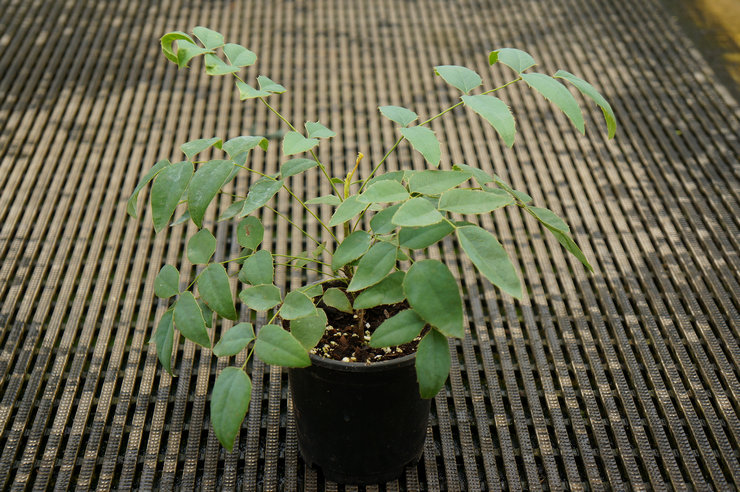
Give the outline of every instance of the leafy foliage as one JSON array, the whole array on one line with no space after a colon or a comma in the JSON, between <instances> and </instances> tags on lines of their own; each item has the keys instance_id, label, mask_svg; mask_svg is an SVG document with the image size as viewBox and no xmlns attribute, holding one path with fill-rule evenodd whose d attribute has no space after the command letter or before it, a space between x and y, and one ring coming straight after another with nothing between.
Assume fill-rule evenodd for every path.
<instances>
[{"instance_id":1,"label":"leafy foliage","mask_svg":"<svg viewBox=\"0 0 740 492\"><path fill-rule=\"evenodd\" d=\"M398 126L399 139L365 177L360 155L344 176L331 176L315 148L337 133L317 121L304 122L305 135L266 101L286 92L285 87L262 74L254 81L242 79L243 68L254 64L258 56L242 45L226 42L219 32L200 26L190 35L175 30L160 38L164 57L182 68L201 55L206 75L232 77L240 99L262 104L287 126L280 148L283 158L279 174L267 175L249 156L256 149L269 150L266 135L239 135L227 140L218 137L193 139L180 147L187 159L181 162L159 161L137 182L125 209L136 219L139 194L151 183L150 203L155 232L163 232L180 205L185 206L172 226L191 221L198 229L187 237L186 257L198 272L184 290L188 273L166 264L153 280L155 294L171 304L159 321L152 339L164 369L172 371L172 355L180 336L207 348L221 327L213 317L237 321L241 308L266 313L268 321L260 327L243 321L228 329L212 349L215 356L229 357L245 353L243 367L226 367L216 379L211 398L211 420L220 443L231 450L249 406L252 384L245 369L253 354L269 364L300 368L310 365L309 353L321 339L329 320L318 304L357 316L360 324L366 309L407 301L410 308L399 311L376 328L369 345L380 348L410 342L425 333L416 350L416 370L421 396L431 398L445 385L451 362L448 338L465 336L463 304L455 274L443 262L425 257L424 250L441 241L456 241L461 251L485 278L508 294L520 300L524 294L518 272L496 235L472 222L462 222L454 214L481 215L512 205L531 215L588 269L592 267L572 238L569 226L550 209L532 205L532 198L486 170L465 163L447 164L440 140L428 124L463 105L492 125L507 147L515 143L516 119L499 90L519 82L549 100L583 133L585 123L578 101L561 81L575 87L585 99L601 108L610 139L616 133L616 117L607 100L589 83L562 69L551 76L529 71L537 63L529 53L512 47L493 50L488 63L513 70L517 78L487 91L480 75L469 68L453 65L435 66L435 73L462 94L456 103L423 121L411 109L394 105L379 106L380 114ZM288 215L280 205L273 210L316 246L295 256L271 252L259 214L281 192L294 205ZM230 183L239 173L251 174L249 190L221 212L218 221L234 220L233 234L242 250L237 257L215 262L218 241L210 231L209 207L220 193L231 195ZM327 279L283 293L274 281L277 264L323 272ZM375 175L404 139L422 156L429 170L403 169ZM332 193L303 200L289 187L302 173L321 173ZM334 241L325 243L301 228L292 216L300 205ZM241 285L236 307L233 288L237 280ZM314 206L322 205L321 213L332 213L326 222ZM209 161L198 157L206 153L215 155Z\"/></svg>"}]
</instances>

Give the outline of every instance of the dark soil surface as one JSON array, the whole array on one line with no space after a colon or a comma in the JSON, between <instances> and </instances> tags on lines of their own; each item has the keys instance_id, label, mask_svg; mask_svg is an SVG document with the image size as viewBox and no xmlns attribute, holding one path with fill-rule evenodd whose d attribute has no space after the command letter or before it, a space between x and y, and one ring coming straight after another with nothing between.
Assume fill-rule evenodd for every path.
<instances>
[{"instance_id":1,"label":"dark soil surface","mask_svg":"<svg viewBox=\"0 0 740 492\"><path fill-rule=\"evenodd\" d=\"M393 305L383 305L364 310L359 310L352 314L346 313L325 305L321 302L317 306L325 310L328 320L328 325L323 337L311 352L316 355L336 360L348 362L376 362L398 358L414 353L423 335L428 331L429 327L425 327L421 335L410 342L399 346L380 348L373 348L368 345L372 333L385 321L399 312L409 308L408 302L404 301ZM327 283L325 288L334 287L341 287L342 284L336 285L331 285Z\"/></svg>"}]
</instances>

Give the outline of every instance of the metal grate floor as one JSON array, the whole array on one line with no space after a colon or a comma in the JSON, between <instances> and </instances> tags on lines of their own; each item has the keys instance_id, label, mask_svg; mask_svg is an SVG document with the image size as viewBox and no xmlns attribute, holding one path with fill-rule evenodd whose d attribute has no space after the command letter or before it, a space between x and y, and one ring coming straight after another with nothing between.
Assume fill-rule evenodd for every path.
<instances>
[{"instance_id":1,"label":"metal grate floor","mask_svg":"<svg viewBox=\"0 0 740 492\"><path fill-rule=\"evenodd\" d=\"M296 121L318 120L341 133L320 151L338 174L361 151L376 161L394 140L393 127L381 123L377 105L398 104L432 115L456 98L432 72L436 64L464 64L500 83L504 72L487 66L487 51L508 45L533 52L545 72L562 67L595 83L612 103L621 124L616 140L605 143L602 121L588 120L585 139L534 95L513 86L504 95L518 112L518 142L510 151L487 126L462 111L432 127L447 136L444 162L468 162L497 173L565 217L597 272L589 275L532 221L513 210L482 221L496 230L527 280L529 298L521 304L499 294L456 255L452 241L430 253L455 267L465 289L470 335L452 348L453 368L447 388L436 397L423 460L402 479L366 490L634 489L655 488L733 489L740 485L740 265L739 250L740 107L714 81L712 73L656 0L560 0L373 0L216 0L212 1L0 0L0 489L148 489L342 490L302 464L298 454L285 373L257 362L251 368L256 397L233 454L220 448L208 422L208 387L224 363L188 344L176 356L176 379L162 373L148 339L165 306L154 298L152 282L163 262L178 262L184 248L182 227L154 236L149 218L139 223L125 215L126 201L140 175L161 157L177 158L179 143L202 136L276 132L277 126L260 107L238 104L230 83L175 69L159 53L158 38L164 31L207 25L246 45L262 57L248 76L264 73L290 89L278 100L280 109ZM301 252L304 247L280 221L264 237L279 252ZM278 140L253 165L272 172L279 166ZM232 252L231 229L222 223L215 226L221 256ZM419 157L404 147L389 166L423 166ZM305 194L324 192L314 174L293 185ZM286 285L302 281L281 271L278 278ZM281 201L277 210L302 217ZM322 234L315 223L304 223L312 234ZM249 183L242 179L234 189L244 192Z\"/></svg>"}]
</instances>

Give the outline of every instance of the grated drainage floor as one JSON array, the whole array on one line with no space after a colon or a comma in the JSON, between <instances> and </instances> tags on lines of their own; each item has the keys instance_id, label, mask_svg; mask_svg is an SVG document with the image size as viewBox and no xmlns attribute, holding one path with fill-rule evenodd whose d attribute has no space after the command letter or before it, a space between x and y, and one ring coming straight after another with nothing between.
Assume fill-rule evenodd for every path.
<instances>
[{"instance_id":1,"label":"grated drainage floor","mask_svg":"<svg viewBox=\"0 0 740 492\"><path fill-rule=\"evenodd\" d=\"M504 95L518 113L518 143L508 150L485 124L462 111L432 127L447 139L442 166L464 161L495 172L532 195L535 201L565 216L596 272L589 275L529 218L511 210L482 220L497 231L526 278L530 296L521 304L499 294L459 257L451 240L429 253L448 262L464 284L469 336L455 346L449 385L436 397L423 460L399 480L365 490L573 490L697 488L727 490L740 485L740 306L738 228L740 107L715 80L701 55L689 44L658 1L426 0L395 1L289 0L200 1L0 0L0 421L0 489L144 489L343 490L301 463L283 370L256 362L251 368L255 398L233 454L221 449L209 425L208 386L226 363L186 345L176 354L176 379L162 372L149 339L156 319L167 307L153 297L152 281L164 261L177 262L184 248L182 227L154 236L149 218L139 223L125 215L126 201L138 179L160 157L178 158L178 144L199 136L274 133L278 128L257 105L237 105L231 84L176 69L159 54L158 38L165 31L207 25L246 45L262 57L248 77L263 73L290 89L279 100L280 109L295 121L318 120L341 134L320 152L338 175L361 150L367 157L362 173L395 141L392 127L382 124L376 106L398 103L430 116L458 97L433 74L433 65L458 64L474 68L495 84L507 74L486 64L490 49L514 46L534 53L543 72L563 68L594 82L611 102L621 124L616 139L606 143L597 108L587 114L587 136L583 138L531 93L512 86ZM305 249L282 223L268 229L264 240L281 253ZM222 258L235 249L228 224L213 225ZM279 166L278 139L254 165L270 173ZM420 158L404 146L389 167L423 167ZM293 183L303 195L326 191L313 174ZM278 278L285 286L302 280L281 271ZM302 219L281 200L277 210ZM234 186L242 194L250 183L239 177ZM320 236L316 223L306 222L309 231Z\"/></svg>"}]
</instances>

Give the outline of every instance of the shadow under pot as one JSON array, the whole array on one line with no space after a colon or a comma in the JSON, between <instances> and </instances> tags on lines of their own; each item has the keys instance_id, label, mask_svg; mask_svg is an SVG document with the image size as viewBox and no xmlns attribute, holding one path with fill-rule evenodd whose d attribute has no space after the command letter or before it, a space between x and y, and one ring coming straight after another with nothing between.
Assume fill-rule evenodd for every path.
<instances>
[{"instance_id":1,"label":"shadow under pot","mask_svg":"<svg viewBox=\"0 0 740 492\"><path fill-rule=\"evenodd\" d=\"M326 479L340 483L362 485L388 482L402 475L406 466L416 464L423 452L431 400L420 398L414 363L415 353L397 359L370 364L342 362L311 355L311 366L301 369L289 368L289 383L296 422L299 447L302 457L308 465L320 467Z\"/></svg>"}]
</instances>

